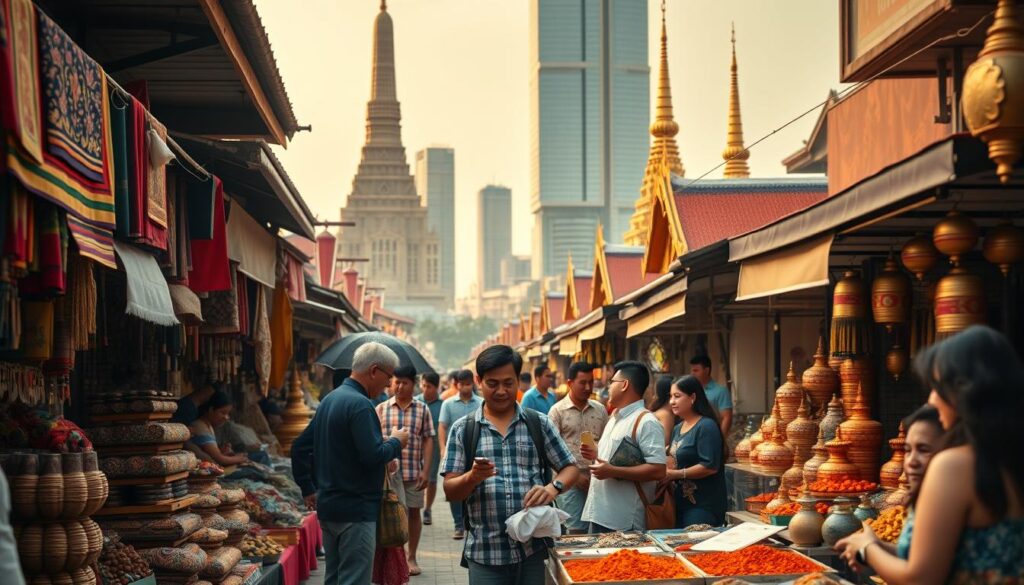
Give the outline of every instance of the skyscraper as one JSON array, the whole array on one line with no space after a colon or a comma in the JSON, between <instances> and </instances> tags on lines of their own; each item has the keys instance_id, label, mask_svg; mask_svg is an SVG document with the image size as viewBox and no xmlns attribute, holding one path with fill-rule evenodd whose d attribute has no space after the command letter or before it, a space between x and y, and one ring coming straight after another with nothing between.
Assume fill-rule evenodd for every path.
<instances>
[{"instance_id":1,"label":"skyscraper","mask_svg":"<svg viewBox=\"0 0 1024 585\"><path fill-rule=\"evenodd\" d=\"M511 220L511 189L502 186L488 185L478 192L478 268L477 273L480 280L480 292L500 287L502 283L501 274L501 264L503 259L511 256L511 241L512 237Z\"/></svg>"},{"instance_id":2,"label":"skyscraper","mask_svg":"<svg viewBox=\"0 0 1024 585\"><path fill-rule=\"evenodd\" d=\"M445 295L446 303L449 307L453 306L455 293L455 201L454 178L454 151L451 147L435 147L421 149L416 155L415 179L417 192L427 209L427 227L438 237L440 246L440 274L441 288Z\"/></svg>"},{"instance_id":3,"label":"skyscraper","mask_svg":"<svg viewBox=\"0 0 1024 585\"><path fill-rule=\"evenodd\" d=\"M621 241L632 216L638 186L642 181L648 148L649 86L647 2L639 0L531 0L531 101L532 147L530 204L534 219L532 239L533 270L536 277L563 274L569 253L585 258L591 253L597 223L605 225L610 241Z\"/></svg>"},{"instance_id":4,"label":"skyscraper","mask_svg":"<svg viewBox=\"0 0 1024 585\"><path fill-rule=\"evenodd\" d=\"M371 97L367 107L366 138L360 163L346 205L341 211L341 219L356 224L342 229L339 241L341 256L366 257L370 260L365 273L369 285L384 288L388 306L411 315L445 308L445 298L441 288L439 238L427 227L427 211L416 191L401 137L401 110L397 99L393 21L384 2L374 24Z\"/></svg>"}]
</instances>

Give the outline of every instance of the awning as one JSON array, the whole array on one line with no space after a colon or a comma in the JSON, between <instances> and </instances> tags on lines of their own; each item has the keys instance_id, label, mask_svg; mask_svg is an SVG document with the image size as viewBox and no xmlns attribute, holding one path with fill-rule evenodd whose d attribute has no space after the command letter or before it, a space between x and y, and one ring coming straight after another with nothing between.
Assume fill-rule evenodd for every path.
<instances>
[{"instance_id":1,"label":"awning","mask_svg":"<svg viewBox=\"0 0 1024 585\"><path fill-rule=\"evenodd\" d=\"M315 309L336 315L342 316L347 314L345 310L340 308L334 307L306 299L306 301L299 301L296 303L296 307L304 306L308 306Z\"/></svg>"},{"instance_id":2,"label":"awning","mask_svg":"<svg viewBox=\"0 0 1024 585\"><path fill-rule=\"evenodd\" d=\"M905 202L909 198L948 183L957 178L959 167L968 163L958 156L958 148L965 147L964 141L973 139L953 137L882 171L876 175L807 209L747 234L731 239L729 243L729 262L737 262L779 250L810 238L833 232L848 224L862 221L871 214L878 213Z\"/></svg>"},{"instance_id":3,"label":"awning","mask_svg":"<svg viewBox=\"0 0 1024 585\"><path fill-rule=\"evenodd\" d=\"M580 331L578 335L578 342L587 341L602 338L605 332L606 319L602 316L598 321Z\"/></svg>"},{"instance_id":4,"label":"awning","mask_svg":"<svg viewBox=\"0 0 1024 585\"><path fill-rule=\"evenodd\" d=\"M236 201L231 207L227 225L228 253L230 259L239 262L238 270L253 279L271 288L275 287L276 275L277 243L276 238L246 212Z\"/></svg>"},{"instance_id":5,"label":"awning","mask_svg":"<svg viewBox=\"0 0 1024 585\"><path fill-rule=\"evenodd\" d=\"M542 356L541 348L539 345L528 349L526 356L528 359L540 357Z\"/></svg>"},{"instance_id":6,"label":"awning","mask_svg":"<svg viewBox=\"0 0 1024 585\"><path fill-rule=\"evenodd\" d=\"M579 352L579 348L580 344L577 335L569 335L559 341L559 355L566 356L573 356Z\"/></svg>"},{"instance_id":7,"label":"awning","mask_svg":"<svg viewBox=\"0 0 1024 585\"><path fill-rule=\"evenodd\" d=\"M788 247L784 249L744 260L740 264L736 302L826 285L829 283L829 255L834 236L829 234L824 237L819 238Z\"/></svg>"},{"instance_id":8,"label":"awning","mask_svg":"<svg viewBox=\"0 0 1024 585\"><path fill-rule=\"evenodd\" d=\"M680 317L685 314L686 294L683 294L670 298L659 303L627 320L627 338L632 338L670 320Z\"/></svg>"}]
</instances>

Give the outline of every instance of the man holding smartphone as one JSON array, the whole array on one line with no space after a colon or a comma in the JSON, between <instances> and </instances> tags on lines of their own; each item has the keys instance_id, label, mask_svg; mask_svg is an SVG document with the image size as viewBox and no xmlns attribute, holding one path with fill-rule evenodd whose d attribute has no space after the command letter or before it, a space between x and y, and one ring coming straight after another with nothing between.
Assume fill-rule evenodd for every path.
<instances>
[{"instance_id":1,"label":"man holding smartphone","mask_svg":"<svg viewBox=\"0 0 1024 585\"><path fill-rule=\"evenodd\" d=\"M466 501L468 533L464 553L464 561L469 570L469 582L475 584L524 585L544 582L544 564L548 545L540 538L522 544L506 534L506 519L523 509L550 504L558 495L575 484L578 474L574 458L546 415L520 408L515 399L523 360L510 346L496 345L483 350L476 359L477 381L483 394L484 404L482 408L456 421L450 431L442 464L443 488L450 502ZM544 481L549 467L558 471L550 482Z\"/></svg>"}]
</instances>

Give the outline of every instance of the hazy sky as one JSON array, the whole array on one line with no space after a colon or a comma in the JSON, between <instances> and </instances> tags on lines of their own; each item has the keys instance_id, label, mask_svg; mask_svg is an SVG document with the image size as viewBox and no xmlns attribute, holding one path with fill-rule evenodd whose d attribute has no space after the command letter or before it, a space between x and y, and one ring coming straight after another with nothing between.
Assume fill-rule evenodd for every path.
<instances>
[{"instance_id":1,"label":"hazy sky","mask_svg":"<svg viewBox=\"0 0 1024 585\"><path fill-rule=\"evenodd\" d=\"M438 143L455 148L457 242L457 296L464 296L476 277L476 192L488 183L507 184L513 191L514 253L529 254L532 217L527 207L530 174L529 105L529 0L388 0L396 35L397 88L403 116L403 139L411 165L418 149ZM748 145L825 99L830 88L838 87L838 2L818 0L668 0L669 57L676 120L681 128L678 140L687 178L696 178L720 163L725 141L730 50L730 22L735 22L745 140ZM278 150L286 168L312 210L321 218L337 219L357 167L364 138L365 108L370 92L372 27L379 0L256 0L299 123L313 125L313 133L297 133L286 151ZM779 176L785 172L780 161L800 147L817 118L815 112L753 148L749 161L753 177ZM652 100L655 96L660 28L660 1L649 2L649 34ZM721 168L709 176L721 177Z\"/></svg>"}]
</instances>

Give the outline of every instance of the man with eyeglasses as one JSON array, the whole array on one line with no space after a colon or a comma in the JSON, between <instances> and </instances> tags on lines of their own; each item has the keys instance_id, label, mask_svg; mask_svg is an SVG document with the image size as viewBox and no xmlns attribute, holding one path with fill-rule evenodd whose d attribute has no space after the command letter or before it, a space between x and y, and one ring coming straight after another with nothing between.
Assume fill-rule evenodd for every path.
<instances>
[{"instance_id":1,"label":"man with eyeglasses","mask_svg":"<svg viewBox=\"0 0 1024 585\"><path fill-rule=\"evenodd\" d=\"M623 361L614 366L615 372L609 381L609 406L614 408L598 444L596 453L590 445L581 445L582 456L595 462L590 467L591 479L589 493L581 519L591 523L591 532L596 533L620 530L646 530L646 523L644 506L637 489L644 489L648 501L654 500L657 481L664 479L666 472L666 456L664 430L657 418L645 408L643 397L649 383L650 375L646 365L635 361ZM622 442L627 439L635 442L643 456L644 463L631 466L615 466L608 463Z\"/></svg>"},{"instance_id":2,"label":"man with eyeglasses","mask_svg":"<svg viewBox=\"0 0 1024 585\"><path fill-rule=\"evenodd\" d=\"M535 386L526 392L522 398L521 405L524 408L530 408L542 414L547 414L552 406L557 402L558 398L552 390L555 379L555 374L546 366L542 365L534 368Z\"/></svg>"},{"instance_id":3,"label":"man with eyeglasses","mask_svg":"<svg viewBox=\"0 0 1024 585\"><path fill-rule=\"evenodd\" d=\"M370 583L376 540L376 524L383 492L385 468L388 462L398 457L409 440L409 431L395 428L385 440L372 402L389 384L400 361L394 351L379 343L371 342L359 347L354 354L351 375L323 399L308 426L293 444L291 451L293 474L310 510L316 510L323 533L326 562L325 583L341 585L365 585Z\"/></svg>"},{"instance_id":4,"label":"man with eyeglasses","mask_svg":"<svg viewBox=\"0 0 1024 585\"><path fill-rule=\"evenodd\" d=\"M465 502L469 532L463 554L464 565L469 568L469 582L475 585L532 585L544 582L544 564L549 543L540 538L524 543L511 539L506 531L506 519L525 508L549 505L556 496L574 485L578 476L574 458L546 415L520 407L515 400L522 359L510 346L496 345L483 350L476 359L477 379L484 397L483 407L460 419L452 426L442 467L445 494L450 501ZM557 475L549 480L551 469L557 470Z\"/></svg>"}]
</instances>

